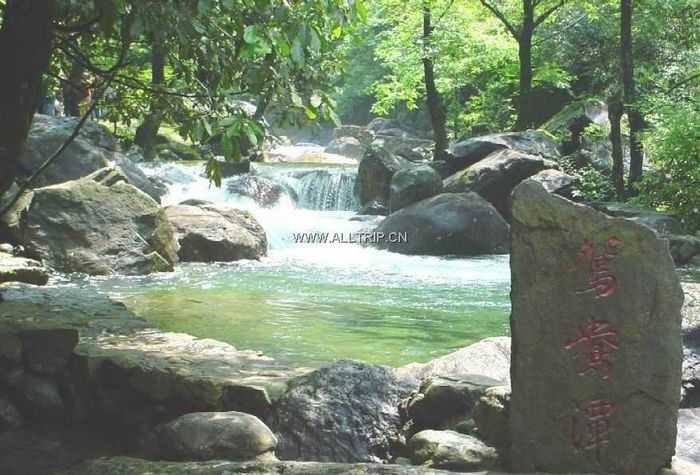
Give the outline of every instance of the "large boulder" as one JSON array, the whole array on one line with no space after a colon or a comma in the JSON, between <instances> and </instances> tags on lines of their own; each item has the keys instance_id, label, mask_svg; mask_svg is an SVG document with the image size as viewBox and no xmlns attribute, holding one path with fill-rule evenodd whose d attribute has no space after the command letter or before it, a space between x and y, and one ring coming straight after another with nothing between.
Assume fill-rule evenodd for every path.
<instances>
[{"instance_id":1,"label":"large boulder","mask_svg":"<svg viewBox=\"0 0 700 475\"><path fill-rule=\"evenodd\" d=\"M628 203L612 202L596 202L591 204L592 207L610 216L627 218L632 221L649 227L663 235L683 235L683 226L679 220L670 214L659 212L652 209L642 208Z\"/></svg>"},{"instance_id":2,"label":"large boulder","mask_svg":"<svg viewBox=\"0 0 700 475\"><path fill-rule=\"evenodd\" d=\"M288 391L275 404L269 424L278 435L279 439L278 453L281 459L345 462L376 462L392 459L394 444L401 441L398 403L410 391L400 383L387 368L349 361L340 361L324 367L290 382Z\"/></svg>"},{"instance_id":3,"label":"large boulder","mask_svg":"<svg viewBox=\"0 0 700 475\"><path fill-rule=\"evenodd\" d=\"M511 191L522 181L546 169L554 169L558 168L556 163L541 157L510 149L505 149L495 152L472 166L447 178L444 182L444 188L446 192L453 193L474 192L479 194L492 204L505 216L509 216L509 199Z\"/></svg>"},{"instance_id":4,"label":"large boulder","mask_svg":"<svg viewBox=\"0 0 700 475\"><path fill-rule=\"evenodd\" d=\"M360 163L358 169L358 174L356 184L356 192L361 206L373 201L376 201L388 205L390 197L390 186L393 175L401 169L409 165L406 161L392 154L385 149L380 147L373 147L368 149Z\"/></svg>"},{"instance_id":5,"label":"large boulder","mask_svg":"<svg viewBox=\"0 0 700 475\"><path fill-rule=\"evenodd\" d=\"M449 162L453 173L457 172L477 163L497 151L505 149L513 150L524 154L538 156L553 159L559 158L559 152L555 143L543 132L529 130L522 132L516 132L493 134L472 138L453 144L450 150L453 157Z\"/></svg>"},{"instance_id":6,"label":"large boulder","mask_svg":"<svg viewBox=\"0 0 700 475\"><path fill-rule=\"evenodd\" d=\"M232 194L252 199L257 205L266 208L271 208L278 204L283 197L289 192L284 187L268 178L256 175L246 174L231 179L226 184L227 191Z\"/></svg>"},{"instance_id":7,"label":"large boulder","mask_svg":"<svg viewBox=\"0 0 700 475\"><path fill-rule=\"evenodd\" d=\"M252 460L257 458L273 456L278 441L271 430L259 419L252 415L233 411L231 412L203 412L186 414L157 427L150 442L155 447L148 447L154 455L170 460L208 460L215 459L238 460Z\"/></svg>"},{"instance_id":8,"label":"large boulder","mask_svg":"<svg viewBox=\"0 0 700 475\"><path fill-rule=\"evenodd\" d=\"M433 168L427 165L420 165L400 170L392 177L390 185L390 212L394 212L419 201L426 199L441 193L443 187L443 183L441 178Z\"/></svg>"},{"instance_id":9,"label":"large boulder","mask_svg":"<svg viewBox=\"0 0 700 475\"><path fill-rule=\"evenodd\" d=\"M389 130L377 135L371 145L376 148L383 148L393 154L410 161L421 161L430 157L430 152L434 145L433 141L413 137L402 130Z\"/></svg>"},{"instance_id":10,"label":"large boulder","mask_svg":"<svg viewBox=\"0 0 700 475\"><path fill-rule=\"evenodd\" d=\"M418 382L430 377L441 376L459 380L468 379L478 375L487 377L505 384L510 384L510 378L511 339L507 337L493 337L488 338L444 356L432 360L426 363L412 363L395 370L397 377Z\"/></svg>"},{"instance_id":11,"label":"large boulder","mask_svg":"<svg viewBox=\"0 0 700 475\"><path fill-rule=\"evenodd\" d=\"M408 449L411 455L411 461L417 465L422 465L433 468L438 468L457 471L484 471L497 469L499 464L499 455L495 449L486 445L474 437L451 431L444 431L426 430L418 433L411 438L408 444Z\"/></svg>"},{"instance_id":12,"label":"large boulder","mask_svg":"<svg viewBox=\"0 0 700 475\"><path fill-rule=\"evenodd\" d=\"M39 262L35 260L15 256L0 251L0 284L8 282L18 282L36 285L45 285L48 281L49 277L48 270Z\"/></svg>"},{"instance_id":13,"label":"large boulder","mask_svg":"<svg viewBox=\"0 0 700 475\"><path fill-rule=\"evenodd\" d=\"M565 107L542 126L544 130L560 139L562 143L562 149L565 154L569 154L582 147L583 132L586 128L591 125L605 126L609 122L607 105L601 101L593 99L573 102Z\"/></svg>"},{"instance_id":14,"label":"large boulder","mask_svg":"<svg viewBox=\"0 0 700 475\"><path fill-rule=\"evenodd\" d=\"M507 252L509 240L509 226L493 206L475 193L444 193L419 202L393 213L375 229L376 247L403 254L426 255L463 255L497 254Z\"/></svg>"},{"instance_id":15,"label":"large boulder","mask_svg":"<svg viewBox=\"0 0 700 475\"><path fill-rule=\"evenodd\" d=\"M365 127L354 125L343 125L335 128L333 131L333 139L335 140L349 137L357 140L364 145L368 145L373 139L374 135L372 131Z\"/></svg>"},{"instance_id":16,"label":"large boulder","mask_svg":"<svg viewBox=\"0 0 700 475\"><path fill-rule=\"evenodd\" d=\"M158 200L165 192L156 186L146 175L119 150L119 146L114 136L102 125L88 120L83 126L79 134L56 161L44 170L37 178L34 184L39 187L56 184L84 177L102 168L114 166L121 171L131 184ZM58 150L71 135L79 122L79 118L71 117L57 117L35 114L20 161L20 167L27 176L38 170L46 160Z\"/></svg>"},{"instance_id":17,"label":"large boulder","mask_svg":"<svg viewBox=\"0 0 700 475\"><path fill-rule=\"evenodd\" d=\"M362 158L366 150L366 145L356 138L352 137L339 137L330 142L325 149L326 153L334 154L356 159Z\"/></svg>"},{"instance_id":18,"label":"large boulder","mask_svg":"<svg viewBox=\"0 0 700 475\"><path fill-rule=\"evenodd\" d=\"M690 235L670 235L668 237L670 245L671 254L676 264L680 266L688 264L700 254L700 238Z\"/></svg>"},{"instance_id":19,"label":"large boulder","mask_svg":"<svg viewBox=\"0 0 700 475\"><path fill-rule=\"evenodd\" d=\"M683 296L666 241L649 228L622 218L611 218L595 210L548 193L540 184L527 180L513 192L511 274L512 395L510 408L511 462L513 471L578 471L602 473L629 473L654 475L671 460L674 450L681 382L681 308Z\"/></svg>"},{"instance_id":20,"label":"large boulder","mask_svg":"<svg viewBox=\"0 0 700 475\"><path fill-rule=\"evenodd\" d=\"M541 184L548 192L557 194L566 198L571 199L576 198L576 187L579 182L578 178L567 174L561 171L553 169L548 169L542 171L531 177L531 179Z\"/></svg>"},{"instance_id":21,"label":"large boulder","mask_svg":"<svg viewBox=\"0 0 700 475\"><path fill-rule=\"evenodd\" d=\"M85 178L36 189L24 196L4 219L16 242L24 246L28 255L59 271L66 272L80 272L94 275L125 274L132 275L171 270L177 259L177 243L174 232L163 211L153 199L127 182L123 175L114 169L102 169Z\"/></svg>"},{"instance_id":22,"label":"large boulder","mask_svg":"<svg viewBox=\"0 0 700 475\"><path fill-rule=\"evenodd\" d=\"M200 262L233 261L244 259L258 259L267 253L267 238L264 230L251 214L247 212L230 207L211 205L198 206L177 205L165 208L165 213L175 229L180 248L178 254L181 260L185 262Z\"/></svg>"},{"instance_id":23,"label":"large boulder","mask_svg":"<svg viewBox=\"0 0 700 475\"><path fill-rule=\"evenodd\" d=\"M502 449L509 447L510 443L509 423L510 419L510 398L511 392L509 386L495 386L485 390L484 393L474 405L472 413L477 430L478 437L490 445Z\"/></svg>"}]
</instances>

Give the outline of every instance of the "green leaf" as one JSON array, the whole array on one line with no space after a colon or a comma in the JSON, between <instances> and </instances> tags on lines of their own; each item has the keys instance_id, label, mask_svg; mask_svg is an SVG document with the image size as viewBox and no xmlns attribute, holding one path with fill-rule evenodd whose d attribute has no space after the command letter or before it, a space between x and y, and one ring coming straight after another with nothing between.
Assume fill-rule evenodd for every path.
<instances>
[{"instance_id":1,"label":"green leaf","mask_svg":"<svg viewBox=\"0 0 700 475\"><path fill-rule=\"evenodd\" d=\"M257 35L257 30L256 26L252 25L250 25L245 27L244 34L244 41L249 44L253 44L258 43L259 39Z\"/></svg>"},{"instance_id":2,"label":"green leaf","mask_svg":"<svg viewBox=\"0 0 700 475\"><path fill-rule=\"evenodd\" d=\"M292 103L296 106L298 107L302 107L304 106L303 101L300 95L294 91L292 91L291 94Z\"/></svg>"},{"instance_id":3,"label":"green leaf","mask_svg":"<svg viewBox=\"0 0 700 475\"><path fill-rule=\"evenodd\" d=\"M304 111L308 119L313 120L314 120L317 118L317 114L315 110L311 107L304 107Z\"/></svg>"}]
</instances>

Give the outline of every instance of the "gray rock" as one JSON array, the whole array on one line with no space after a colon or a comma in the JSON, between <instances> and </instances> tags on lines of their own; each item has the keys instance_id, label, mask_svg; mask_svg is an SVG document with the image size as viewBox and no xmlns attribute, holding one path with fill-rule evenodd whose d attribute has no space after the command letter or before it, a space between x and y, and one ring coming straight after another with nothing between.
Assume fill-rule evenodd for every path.
<instances>
[{"instance_id":1,"label":"gray rock","mask_svg":"<svg viewBox=\"0 0 700 475\"><path fill-rule=\"evenodd\" d=\"M220 161L219 166L222 178L227 178L246 174L250 172L251 168L251 161L248 159L241 159L238 161Z\"/></svg>"},{"instance_id":2,"label":"gray rock","mask_svg":"<svg viewBox=\"0 0 700 475\"><path fill-rule=\"evenodd\" d=\"M548 192L557 194L566 198L573 199L576 191L575 188L579 181L577 178L558 170L548 169L549 170L544 170L531 177L531 179L541 184Z\"/></svg>"},{"instance_id":3,"label":"gray rock","mask_svg":"<svg viewBox=\"0 0 700 475\"><path fill-rule=\"evenodd\" d=\"M454 193L473 192L477 193L494 205L501 214L507 217L509 216L509 200L511 192L520 182L546 169L554 169L558 168L556 163L538 156L531 155L515 150L505 149L496 152L472 166L447 178L444 182L444 188L446 192Z\"/></svg>"},{"instance_id":4,"label":"gray rock","mask_svg":"<svg viewBox=\"0 0 700 475\"><path fill-rule=\"evenodd\" d=\"M24 351L24 359L26 367L31 371L39 374L50 375L55 375L60 373L65 370L68 366L69 361L78 343L79 338L77 330L65 329L49 329L45 330L35 330L21 334Z\"/></svg>"},{"instance_id":5,"label":"gray rock","mask_svg":"<svg viewBox=\"0 0 700 475\"><path fill-rule=\"evenodd\" d=\"M671 235L667 237L669 238L671 254L675 263L680 266L687 264L696 256L700 255L700 238L688 235Z\"/></svg>"},{"instance_id":6,"label":"gray rock","mask_svg":"<svg viewBox=\"0 0 700 475\"><path fill-rule=\"evenodd\" d=\"M105 167L116 166L128 179L131 184L158 200L164 192L156 187L141 170L120 152L117 141L107 128L96 122L88 121L82 128L78 136L56 161L42 172L35 183L37 187L52 185L81 178ZM23 171L29 175L38 169L68 138L73 132L80 118L72 117L55 117L35 114L20 162Z\"/></svg>"},{"instance_id":7,"label":"gray rock","mask_svg":"<svg viewBox=\"0 0 700 475\"><path fill-rule=\"evenodd\" d=\"M510 446L509 420L510 414L510 398L511 392L509 386L498 386L496 387L488 388L475 404L472 413L478 432L478 437L488 444L498 448L503 451Z\"/></svg>"},{"instance_id":8,"label":"gray rock","mask_svg":"<svg viewBox=\"0 0 700 475\"><path fill-rule=\"evenodd\" d=\"M233 261L244 259L258 259L267 254L267 238L265 232L256 220L247 212L229 207L206 205L202 207L177 205L165 208L165 213L175 229L180 248L178 255L183 262L200 262Z\"/></svg>"},{"instance_id":9,"label":"gray rock","mask_svg":"<svg viewBox=\"0 0 700 475\"><path fill-rule=\"evenodd\" d=\"M259 176L246 174L229 180L226 184L227 189L229 193L234 194L253 199L259 206L266 208L274 207L286 193L285 187L267 178Z\"/></svg>"},{"instance_id":10,"label":"gray rock","mask_svg":"<svg viewBox=\"0 0 700 475\"><path fill-rule=\"evenodd\" d=\"M683 296L666 242L650 229L621 218L611 218L595 210L547 193L538 183L527 181L515 189L513 196L513 211L511 269L512 275L512 306L511 329L513 345L511 413L512 467L515 471L577 471L647 474L656 474L673 456L681 377L681 308Z\"/></svg>"},{"instance_id":11,"label":"gray rock","mask_svg":"<svg viewBox=\"0 0 700 475\"><path fill-rule=\"evenodd\" d=\"M325 152L340 155L351 158L359 159L362 158L366 150L366 145L364 145L355 137L344 137L336 138L332 141L331 141L325 149Z\"/></svg>"},{"instance_id":12,"label":"gray rock","mask_svg":"<svg viewBox=\"0 0 700 475\"><path fill-rule=\"evenodd\" d=\"M271 456L278 442L271 430L259 419L252 415L239 412L201 412L186 414L159 426L154 433L162 456L169 460L199 460L224 459L237 461L252 460L261 456Z\"/></svg>"},{"instance_id":13,"label":"gray rock","mask_svg":"<svg viewBox=\"0 0 700 475\"><path fill-rule=\"evenodd\" d=\"M430 158L430 151L434 146L433 142L429 140L420 139L409 136L405 131L394 131L397 133L389 135L384 131L377 135L371 145L372 147L385 149L391 153L409 161L421 161Z\"/></svg>"},{"instance_id":14,"label":"gray rock","mask_svg":"<svg viewBox=\"0 0 700 475\"><path fill-rule=\"evenodd\" d=\"M419 202L393 213L375 229L375 233L383 233L384 238L375 243L376 247L403 254L424 255L468 255L495 254L507 252L509 242L509 226L494 207L475 193L444 193Z\"/></svg>"},{"instance_id":15,"label":"gray rock","mask_svg":"<svg viewBox=\"0 0 700 475\"><path fill-rule=\"evenodd\" d=\"M450 162L453 174L477 163L497 151L507 149L531 155L555 159L559 158L559 152L555 143L543 132L528 130L530 131L494 134L472 138L453 144L451 151L453 158Z\"/></svg>"},{"instance_id":16,"label":"gray rock","mask_svg":"<svg viewBox=\"0 0 700 475\"><path fill-rule=\"evenodd\" d=\"M0 361L8 362L14 365L22 362L22 340L16 335L12 333L0 333Z\"/></svg>"},{"instance_id":17,"label":"gray rock","mask_svg":"<svg viewBox=\"0 0 700 475\"><path fill-rule=\"evenodd\" d=\"M467 420L472 418L472 410L475 404L489 387L499 384L499 382L484 376L475 375L461 380L444 377L433 377L424 381L418 391L401 404L405 409L406 417L411 423L411 431L416 432L428 429L449 429L461 432L460 427L473 425Z\"/></svg>"},{"instance_id":18,"label":"gray rock","mask_svg":"<svg viewBox=\"0 0 700 475\"><path fill-rule=\"evenodd\" d=\"M700 408L693 409L680 409L678 416L678 430L676 448L676 455L680 458L696 464L700 464Z\"/></svg>"},{"instance_id":19,"label":"gray rock","mask_svg":"<svg viewBox=\"0 0 700 475\"><path fill-rule=\"evenodd\" d=\"M441 431L427 430L418 433L411 438L408 444L408 449L411 454L411 459L414 464L424 466L451 470L476 471L492 470L498 467L499 462L497 450L488 446L474 437L451 431Z\"/></svg>"},{"instance_id":20,"label":"gray rock","mask_svg":"<svg viewBox=\"0 0 700 475\"><path fill-rule=\"evenodd\" d=\"M8 400L0 397L0 432L21 428L24 424L24 419L17 407Z\"/></svg>"},{"instance_id":21,"label":"gray rock","mask_svg":"<svg viewBox=\"0 0 700 475\"><path fill-rule=\"evenodd\" d=\"M401 379L412 381L416 384L429 377L442 376L454 379L468 379L478 374L509 385L510 377L511 342L510 337L494 337L485 339L442 357L437 358L426 363L413 363L395 370L395 374Z\"/></svg>"},{"instance_id":22,"label":"gray rock","mask_svg":"<svg viewBox=\"0 0 700 475\"><path fill-rule=\"evenodd\" d=\"M48 282L49 276L48 270L39 262L35 260L19 257L0 252L0 284L8 282L17 282L26 283L34 285L44 285Z\"/></svg>"},{"instance_id":23,"label":"gray rock","mask_svg":"<svg viewBox=\"0 0 700 475\"><path fill-rule=\"evenodd\" d=\"M361 207L370 202L375 201L388 205L390 196L390 185L393 175L402 168L407 167L408 163L404 160L397 157L382 148L373 148L368 149L359 165L356 186L356 191Z\"/></svg>"},{"instance_id":24,"label":"gray rock","mask_svg":"<svg viewBox=\"0 0 700 475\"><path fill-rule=\"evenodd\" d=\"M443 186L442 179L434 169L427 165L421 165L400 170L392 176L390 187L390 212L395 212L403 208L412 204L434 196L441 193Z\"/></svg>"},{"instance_id":25,"label":"gray rock","mask_svg":"<svg viewBox=\"0 0 700 475\"><path fill-rule=\"evenodd\" d=\"M373 200L365 204L358 213L359 215L376 216L385 216L389 214L389 210L386 204L377 200Z\"/></svg>"},{"instance_id":26,"label":"gray rock","mask_svg":"<svg viewBox=\"0 0 700 475\"><path fill-rule=\"evenodd\" d=\"M648 226L663 235L678 235L683 234L683 227L679 220L671 215L658 212L654 210L641 208L627 203L609 202L591 203L591 205L596 209L610 216L627 218L634 222ZM679 235L679 241L683 238Z\"/></svg>"},{"instance_id":27,"label":"gray rock","mask_svg":"<svg viewBox=\"0 0 700 475\"><path fill-rule=\"evenodd\" d=\"M356 139L362 144L365 145L371 143L374 135L368 128L354 125L345 125L334 128L333 132L333 139L339 139L348 137Z\"/></svg>"},{"instance_id":28,"label":"gray rock","mask_svg":"<svg viewBox=\"0 0 700 475\"><path fill-rule=\"evenodd\" d=\"M279 438L278 453L281 459L347 462L377 462L391 459L393 445L401 440L398 406L400 401L409 391L386 368L349 361L339 361L288 383L290 388L275 404L269 423Z\"/></svg>"},{"instance_id":29,"label":"gray rock","mask_svg":"<svg viewBox=\"0 0 700 475\"><path fill-rule=\"evenodd\" d=\"M23 373L17 375L13 382L14 386L13 388L17 395L17 402L20 404L22 412L27 418L37 421L45 422L52 421L64 421L66 417L64 401L60 393L58 385L53 379L32 375L28 373Z\"/></svg>"},{"instance_id":30,"label":"gray rock","mask_svg":"<svg viewBox=\"0 0 700 475\"><path fill-rule=\"evenodd\" d=\"M177 245L172 227L167 220L164 212L153 199L125 181L123 175L114 169L102 169L87 177L77 180L37 189L25 195L5 219L8 226L13 231L15 240L24 246L29 257L40 259L48 266L63 272L81 272L93 275L124 274L130 275L172 270L174 263L177 259Z\"/></svg>"}]
</instances>

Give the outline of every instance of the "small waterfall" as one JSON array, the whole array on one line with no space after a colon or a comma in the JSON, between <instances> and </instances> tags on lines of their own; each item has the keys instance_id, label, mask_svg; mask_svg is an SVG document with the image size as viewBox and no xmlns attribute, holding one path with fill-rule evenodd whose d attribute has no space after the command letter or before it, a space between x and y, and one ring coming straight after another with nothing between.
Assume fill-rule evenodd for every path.
<instances>
[{"instance_id":1,"label":"small waterfall","mask_svg":"<svg viewBox=\"0 0 700 475\"><path fill-rule=\"evenodd\" d=\"M354 194L354 187L357 175L355 171L343 170L316 170L304 174L299 180L299 187L297 191L298 200L297 204L299 208L326 211L349 211L358 209L359 204Z\"/></svg>"}]
</instances>

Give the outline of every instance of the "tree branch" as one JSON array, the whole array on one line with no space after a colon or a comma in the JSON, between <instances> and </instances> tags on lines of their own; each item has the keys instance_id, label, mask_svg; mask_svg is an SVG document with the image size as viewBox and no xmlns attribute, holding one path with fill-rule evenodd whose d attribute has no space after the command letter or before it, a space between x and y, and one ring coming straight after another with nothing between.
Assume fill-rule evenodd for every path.
<instances>
[{"instance_id":1,"label":"tree branch","mask_svg":"<svg viewBox=\"0 0 700 475\"><path fill-rule=\"evenodd\" d=\"M563 7L566 2L566 0L561 0L560 2L552 7L548 10L547 10L538 17L537 18L534 23L535 27L539 26L542 23L550 16L556 11L562 7Z\"/></svg>"},{"instance_id":2,"label":"tree branch","mask_svg":"<svg viewBox=\"0 0 700 475\"><path fill-rule=\"evenodd\" d=\"M486 0L480 0L483 6L492 12L503 24L516 40L519 40L520 36L518 32L508 20L502 12L500 11L493 5Z\"/></svg>"},{"instance_id":3,"label":"tree branch","mask_svg":"<svg viewBox=\"0 0 700 475\"><path fill-rule=\"evenodd\" d=\"M668 88L665 92L665 93L669 94L681 87L697 79L700 79L700 73L698 73L690 76L686 78L685 79L675 83Z\"/></svg>"}]
</instances>

